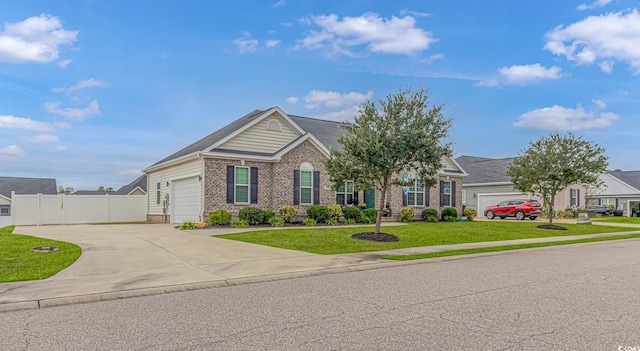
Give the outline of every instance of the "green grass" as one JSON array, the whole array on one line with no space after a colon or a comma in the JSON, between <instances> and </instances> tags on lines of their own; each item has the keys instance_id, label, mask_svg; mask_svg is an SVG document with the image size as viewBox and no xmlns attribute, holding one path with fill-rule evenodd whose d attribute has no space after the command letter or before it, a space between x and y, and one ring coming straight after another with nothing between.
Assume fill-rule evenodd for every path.
<instances>
[{"instance_id":1,"label":"green grass","mask_svg":"<svg viewBox=\"0 0 640 351\"><path fill-rule=\"evenodd\" d=\"M403 226L394 226L382 227L382 232L396 235L400 241L387 243L351 239L352 234L369 231L373 231L373 227L351 227L304 229L267 230L223 235L217 237L282 248L321 254L337 254L386 250L425 246L532 238L544 237L578 235L611 232L634 231L631 228L568 224L562 225L569 229L565 231L547 230L536 228L542 222L500 221L480 221L476 222L446 222L434 223L416 222Z\"/></svg>"},{"instance_id":2,"label":"green grass","mask_svg":"<svg viewBox=\"0 0 640 351\"><path fill-rule=\"evenodd\" d=\"M44 279L57 273L70 265L80 257L81 253L81 249L76 245L59 241L28 236L16 234L12 234L14 226L0 228L0 283L9 282ZM58 246L60 250L56 252L42 253L32 252L31 248L38 246Z\"/></svg>"},{"instance_id":3,"label":"green grass","mask_svg":"<svg viewBox=\"0 0 640 351\"><path fill-rule=\"evenodd\" d=\"M384 256L380 258L390 260L400 260L400 261L421 259L451 256L503 251L542 247L583 243L606 241L637 238L640 238L640 234L634 234L630 235L625 235L605 237L590 238L552 242L523 244L502 246L470 249L451 250L421 254L406 255Z\"/></svg>"},{"instance_id":4,"label":"green grass","mask_svg":"<svg viewBox=\"0 0 640 351\"><path fill-rule=\"evenodd\" d=\"M625 217L619 216L617 217L599 217L591 218L592 221L613 223L632 224L639 224L640 226L640 218L636 217Z\"/></svg>"}]
</instances>

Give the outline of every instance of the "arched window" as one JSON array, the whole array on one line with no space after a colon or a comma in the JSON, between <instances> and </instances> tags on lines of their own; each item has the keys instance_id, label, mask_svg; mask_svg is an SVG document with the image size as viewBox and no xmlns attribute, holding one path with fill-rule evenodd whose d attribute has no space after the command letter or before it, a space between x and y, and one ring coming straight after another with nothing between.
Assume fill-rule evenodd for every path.
<instances>
[{"instance_id":1,"label":"arched window","mask_svg":"<svg viewBox=\"0 0 640 351\"><path fill-rule=\"evenodd\" d=\"M300 204L313 204L313 165L308 162L303 162L300 166Z\"/></svg>"},{"instance_id":2,"label":"arched window","mask_svg":"<svg viewBox=\"0 0 640 351\"><path fill-rule=\"evenodd\" d=\"M274 119L267 121L266 129L268 130L275 131L281 131L281 127L280 123L276 120L272 120Z\"/></svg>"}]
</instances>

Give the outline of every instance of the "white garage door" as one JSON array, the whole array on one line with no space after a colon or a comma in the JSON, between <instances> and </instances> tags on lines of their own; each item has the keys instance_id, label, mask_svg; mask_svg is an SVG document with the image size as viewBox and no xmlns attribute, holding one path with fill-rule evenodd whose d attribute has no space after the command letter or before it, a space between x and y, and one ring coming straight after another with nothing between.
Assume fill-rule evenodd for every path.
<instances>
[{"instance_id":1,"label":"white garage door","mask_svg":"<svg viewBox=\"0 0 640 351\"><path fill-rule=\"evenodd\" d=\"M506 200L521 199L528 199L531 197L525 193L516 192L511 193L491 194L477 194L478 208L478 217L484 217L484 210L489 206L495 205L502 201Z\"/></svg>"},{"instance_id":2,"label":"white garage door","mask_svg":"<svg viewBox=\"0 0 640 351\"><path fill-rule=\"evenodd\" d=\"M172 223L182 223L187 221L192 222L198 222L200 219L200 184L198 176L194 177L183 179L173 181L173 187L172 191L173 197Z\"/></svg>"}]
</instances>

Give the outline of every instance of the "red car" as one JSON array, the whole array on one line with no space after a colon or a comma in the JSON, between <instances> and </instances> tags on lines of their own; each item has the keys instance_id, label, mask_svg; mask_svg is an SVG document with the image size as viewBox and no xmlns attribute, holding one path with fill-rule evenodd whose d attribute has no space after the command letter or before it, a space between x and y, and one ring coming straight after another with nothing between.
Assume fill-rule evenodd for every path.
<instances>
[{"instance_id":1,"label":"red car","mask_svg":"<svg viewBox=\"0 0 640 351\"><path fill-rule=\"evenodd\" d=\"M531 220L535 220L538 216L542 215L542 206L537 200L508 200L507 201L503 201L496 205L487 207L484 211L484 216L489 219L493 219L496 217L503 219L507 217L515 217L519 220L523 220L528 217Z\"/></svg>"}]
</instances>

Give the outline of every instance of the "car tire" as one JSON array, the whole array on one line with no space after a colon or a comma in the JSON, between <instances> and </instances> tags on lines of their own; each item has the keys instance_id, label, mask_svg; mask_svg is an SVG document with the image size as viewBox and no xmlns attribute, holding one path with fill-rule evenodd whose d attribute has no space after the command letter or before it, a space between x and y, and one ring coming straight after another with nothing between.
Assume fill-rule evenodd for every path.
<instances>
[{"instance_id":1,"label":"car tire","mask_svg":"<svg viewBox=\"0 0 640 351\"><path fill-rule=\"evenodd\" d=\"M494 212L489 210L485 213L485 217L488 219L493 219L495 218L495 214Z\"/></svg>"},{"instance_id":2,"label":"car tire","mask_svg":"<svg viewBox=\"0 0 640 351\"><path fill-rule=\"evenodd\" d=\"M530 220L534 220L538 217L536 216L530 216L529 218Z\"/></svg>"},{"instance_id":3,"label":"car tire","mask_svg":"<svg viewBox=\"0 0 640 351\"><path fill-rule=\"evenodd\" d=\"M524 220L525 219L525 215L523 211L517 211L515 214L516 219L520 220Z\"/></svg>"}]
</instances>

